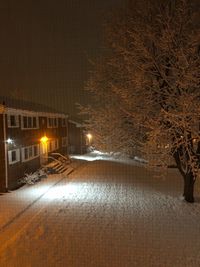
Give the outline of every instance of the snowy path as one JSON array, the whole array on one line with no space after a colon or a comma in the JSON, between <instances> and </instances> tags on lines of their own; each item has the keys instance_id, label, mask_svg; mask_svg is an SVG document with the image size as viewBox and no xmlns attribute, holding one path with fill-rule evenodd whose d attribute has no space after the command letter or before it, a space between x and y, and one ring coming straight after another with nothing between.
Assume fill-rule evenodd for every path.
<instances>
[{"instance_id":1,"label":"snowy path","mask_svg":"<svg viewBox=\"0 0 200 267\"><path fill-rule=\"evenodd\" d=\"M199 201L193 205L184 202L179 198L182 190L181 178L177 177L176 170L169 170L168 179L164 180L153 178L151 174L142 167L110 161L93 161L82 166L71 175L69 179L64 179L56 185L33 206L23 219L10 227L10 231L21 229L19 233L10 243L7 249L1 251L0 266L4 267L32 267L49 266L55 267L59 266L74 267L99 267L166 266L195 267L200 266L200 205ZM0 239L1 248L3 238L7 240L5 234Z\"/></svg>"}]
</instances>

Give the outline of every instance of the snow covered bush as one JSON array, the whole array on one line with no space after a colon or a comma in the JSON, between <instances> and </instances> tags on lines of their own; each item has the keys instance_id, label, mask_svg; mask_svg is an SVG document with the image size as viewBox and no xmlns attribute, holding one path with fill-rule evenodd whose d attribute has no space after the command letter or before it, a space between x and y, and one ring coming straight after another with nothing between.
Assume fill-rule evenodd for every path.
<instances>
[{"instance_id":1,"label":"snow covered bush","mask_svg":"<svg viewBox=\"0 0 200 267\"><path fill-rule=\"evenodd\" d=\"M25 176L23 178L19 179L18 183L21 184L27 184L32 185L41 180L41 178L43 178L47 177L46 172L44 169L39 169L39 170L33 173L25 173Z\"/></svg>"},{"instance_id":2,"label":"snow covered bush","mask_svg":"<svg viewBox=\"0 0 200 267\"><path fill-rule=\"evenodd\" d=\"M148 161L147 166L159 169L164 173L163 169L167 167L173 159L176 163L184 182L184 199L189 202L194 202L193 192L195 179L199 176L200 150L200 34L199 8L198 1L192 0L171 0L167 1L145 0L132 0L127 8L114 14L112 20L106 23L105 30L106 37L105 50L105 56L97 62L86 89L90 92L93 99L91 106L81 108L81 114L87 114L90 118L84 123L94 137L94 143L97 148L109 151L120 151L128 154L141 156Z\"/></svg>"}]
</instances>

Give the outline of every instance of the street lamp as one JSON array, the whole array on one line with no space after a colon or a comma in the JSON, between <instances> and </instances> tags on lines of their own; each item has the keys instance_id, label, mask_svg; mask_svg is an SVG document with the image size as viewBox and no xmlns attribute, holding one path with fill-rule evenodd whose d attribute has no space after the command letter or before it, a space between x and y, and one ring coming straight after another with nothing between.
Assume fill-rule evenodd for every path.
<instances>
[{"instance_id":1,"label":"street lamp","mask_svg":"<svg viewBox=\"0 0 200 267\"><path fill-rule=\"evenodd\" d=\"M48 139L49 138L45 135L46 136L44 136L39 140L43 143L47 143Z\"/></svg>"},{"instance_id":2,"label":"street lamp","mask_svg":"<svg viewBox=\"0 0 200 267\"><path fill-rule=\"evenodd\" d=\"M86 135L88 139L88 145L90 146L92 138L92 135L89 133Z\"/></svg>"},{"instance_id":3,"label":"street lamp","mask_svg":"<svg viewBox=\"0 0 200 267\"><path fill-rule=\"evenodd\" d=\"M41 136L40 143L41 141L40 152L40 160L41 164L45 164L47 162L48 154L48 147L47 147L49 139L45 134L42 138Z\"/></svg>"}]
</instances>

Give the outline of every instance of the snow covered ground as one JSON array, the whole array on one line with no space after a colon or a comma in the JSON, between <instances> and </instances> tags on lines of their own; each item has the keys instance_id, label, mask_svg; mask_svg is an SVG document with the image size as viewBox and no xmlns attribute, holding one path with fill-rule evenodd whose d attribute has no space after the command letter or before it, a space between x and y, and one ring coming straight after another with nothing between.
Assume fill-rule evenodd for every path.
<instances>
[{"instance_id":1,"label":"snow covered ground","mask_svg":"<svg viewBox=\"0 0 200 267\"><path fill-rule=\"evenodd\" d=\"M74 267L99 267L166 266L195 267L200 266L200 197L199 183L195 193L197 202L193 204L188 204L181 199L182 187L182 181L176 169L169 169L166 179L154 178L152 174L144 168L141 163L111 158L109 155L101 155L93 153L82 157L83 163L68 177L53 176L31 187L25 187L19 190L0 197L0 267L35 267L46 266L55 267L59 266Z\"/></svg>"}]
</instances>

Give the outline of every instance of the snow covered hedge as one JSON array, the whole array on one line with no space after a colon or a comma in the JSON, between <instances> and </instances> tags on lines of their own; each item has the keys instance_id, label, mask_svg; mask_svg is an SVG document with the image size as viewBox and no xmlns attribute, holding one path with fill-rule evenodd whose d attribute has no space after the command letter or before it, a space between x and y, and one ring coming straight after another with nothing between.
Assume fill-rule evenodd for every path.
<instances>
[{"instance_id":1,"label":"snow covered hedge","mask_svg":"<svg viewBox=\"0 0 200 267\"><path fill-rule=\"evenodd\" d=\"M25 173L25 176L17 181L19 182L17 183L21 184L25 184L32 185L39 181L43 178L46 178L47 176L46 170L44 169L39 169L39 170L33 173Z\"/></svg>"}]
</instances>

